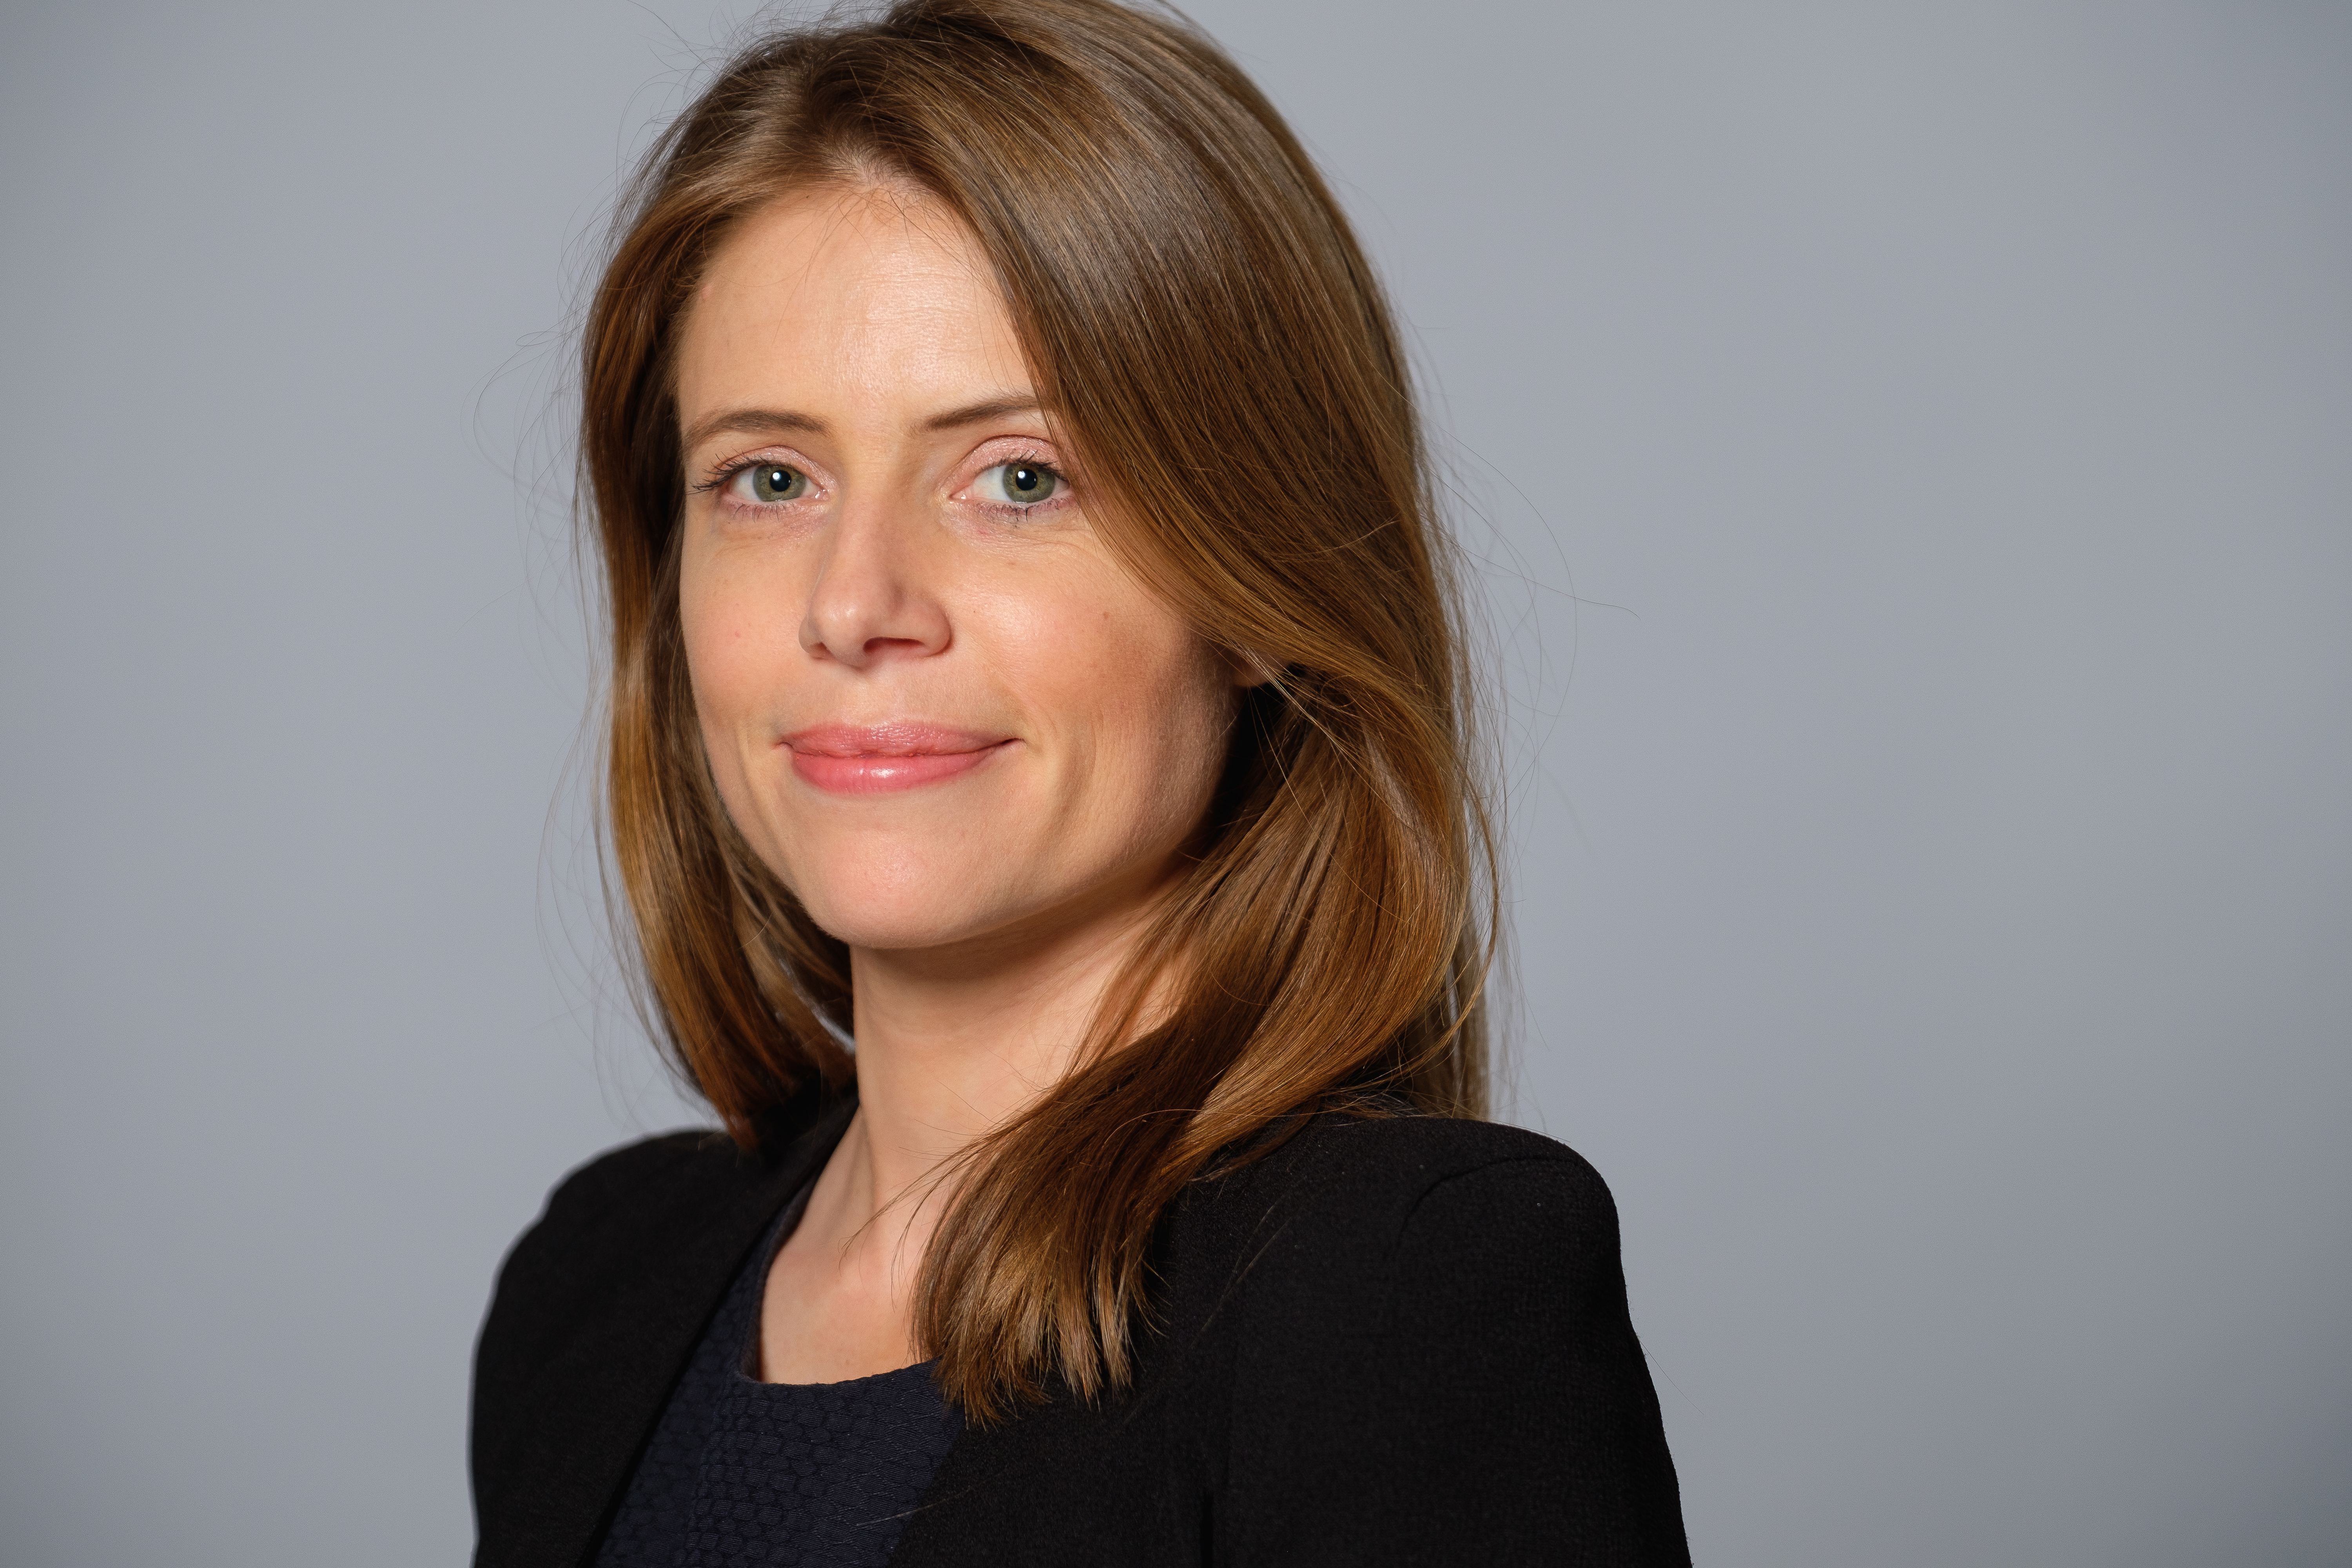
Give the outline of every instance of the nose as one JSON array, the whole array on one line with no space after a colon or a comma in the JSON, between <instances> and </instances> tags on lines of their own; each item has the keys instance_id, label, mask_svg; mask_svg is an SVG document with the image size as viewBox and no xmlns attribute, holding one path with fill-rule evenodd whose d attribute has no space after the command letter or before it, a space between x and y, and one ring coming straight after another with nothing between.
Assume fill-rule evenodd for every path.
<instances>
[{"instance_id":1,"label":"nose","mask_svg":"<svg viewBox=\"0 0 2352 1568\"><path fill-rule=\"evenodd\" d=\"M928 579L920 527L907 509L876 497L864 505L851 500L837 515L800 630L801 647L814 658L863 670L894 658L928 657L945 650L950 639L949 620Z\"/></svg>"}]
</instances>

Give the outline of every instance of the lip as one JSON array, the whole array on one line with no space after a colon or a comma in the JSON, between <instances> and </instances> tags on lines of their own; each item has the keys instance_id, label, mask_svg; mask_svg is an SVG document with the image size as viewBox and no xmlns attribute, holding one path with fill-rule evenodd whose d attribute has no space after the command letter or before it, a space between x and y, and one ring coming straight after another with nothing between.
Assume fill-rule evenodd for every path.
<instances>
[{"instance_id":1,"label":"lip","mask_svg":"<svg viewBox=\"0 0 2352 1568\"><path fill-rule=\"evenodd\" d=\"M785 735L779 742L792 752L793 771L801 779L829 794L871 795L909 789L958 776L980 765L1013 742L1013 738L909 721L873 726L823 725Z\"/></svg>"}]
</instances>

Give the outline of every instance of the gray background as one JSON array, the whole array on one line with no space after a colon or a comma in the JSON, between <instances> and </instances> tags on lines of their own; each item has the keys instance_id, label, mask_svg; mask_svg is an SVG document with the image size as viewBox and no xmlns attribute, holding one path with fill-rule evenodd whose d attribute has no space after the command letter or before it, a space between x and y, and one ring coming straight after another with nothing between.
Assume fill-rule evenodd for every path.
<instances>
[{"instance_id":1,"label":"gray background","mask_svg":"<svg viewBox=\"0 0 2352 1568\"><path fill-rule=\"evenodd\" d=\"M1199 7L1327 160L1416 331L1507 671L1525 1050L1517 1116L1580 1147L1612 1180L1700 1561L1718 1564L2344 1564L2352 1542L2352 9L2318 5L1218 4ZM14 1565L415 1563L460 1560L470 1538L462 1464L467 1349L497 1258L562 1170L626 1135L686 1121L613 994L575 768L586 663L561 510L560 329L615 172L736 13L585 0L560 5L14 5L0 26L4 735L0 1561Z\"/></svg>"}]
</instances>

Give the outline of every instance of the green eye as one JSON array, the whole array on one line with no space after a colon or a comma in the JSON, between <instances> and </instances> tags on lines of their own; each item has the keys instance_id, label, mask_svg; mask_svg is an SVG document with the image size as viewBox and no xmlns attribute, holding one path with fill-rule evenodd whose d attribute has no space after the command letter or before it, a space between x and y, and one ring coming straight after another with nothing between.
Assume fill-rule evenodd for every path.
<instances>
[{"instance_id":1,"label":"green eye","mask_svg":"<svg viewBox=\"0 0 2352 1568\"><path fill-rule=\"evenodd\" d=\"M753 465L742 472L736 481L735 488L743 498L759 504L772 504L802 499L808 490L808 478L799 470L781 464L763 463Z\"/></svg>"},{"instance_id":2,"label":"green eye","mask_svg":"<svg viewBox=\"0 0 2352 1568\"><path fill-rule=\"evenodd\" d=\"M976 488L987 500L1024 507L1034 506L1052 498L1059 489L1063 479L1053 469L1034 461L1016 461L997 465L983 472Z\"/></svg>"}]
</instances>

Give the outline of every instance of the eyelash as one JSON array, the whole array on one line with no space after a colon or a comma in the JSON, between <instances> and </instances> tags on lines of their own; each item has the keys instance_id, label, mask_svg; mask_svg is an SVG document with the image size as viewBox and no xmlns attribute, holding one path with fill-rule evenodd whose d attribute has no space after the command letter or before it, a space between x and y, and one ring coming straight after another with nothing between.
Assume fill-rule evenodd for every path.
<instances>
[{"instance_id":1,"label":"eyelash","mask_svg":"<svg viewBox=\"0 0 2352 1568\"><path fill-rule=\"evenodd\" d=\"M761 464L764 459L755 457L733 461L710 469L703 480L689 487L692 494L702 494L722 488L739 475ZM778 467L792 467L794 465L779 463Z\"/></svg>"},{"instance_id":2,"label":"eyelash","mask_svg":"<svg viewBox=\"0 0 2352 1568\"><path fill-rule=\"evenodd\" d=\"M690 493L698 495L722 489L740 474L772 459L753 457L726 463L709 470L704 479L690 486ZM1017 452L1004 457L987 465L981 472L1003 467L1014 466L1037 468L1052 475L1060 485L1069 484L1068 475L1064 469L1034 452ZM779 467L794 467L791 464L778 463Z\"/></svg>"}]
</instances>

